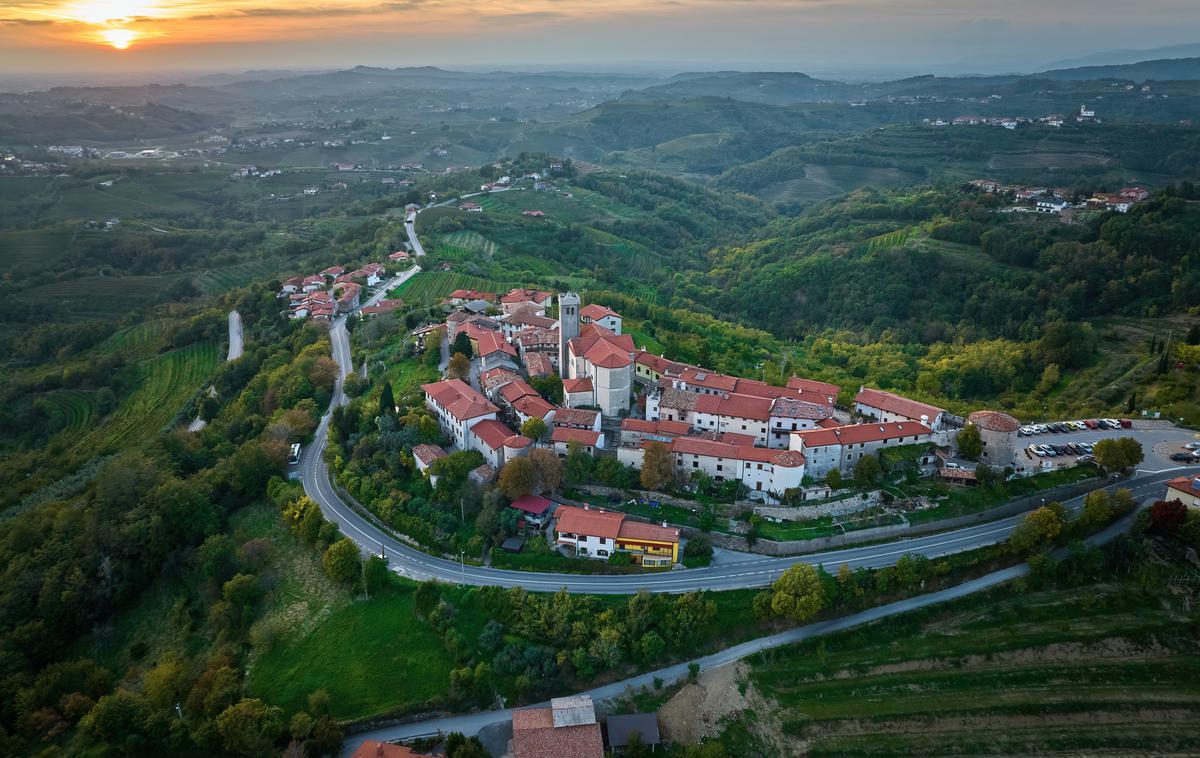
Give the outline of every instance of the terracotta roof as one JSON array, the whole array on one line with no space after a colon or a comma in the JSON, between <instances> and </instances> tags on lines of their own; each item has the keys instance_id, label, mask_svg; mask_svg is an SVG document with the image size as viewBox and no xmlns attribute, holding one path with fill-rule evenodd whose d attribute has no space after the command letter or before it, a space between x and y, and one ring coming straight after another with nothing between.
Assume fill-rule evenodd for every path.
<instances>
[{"instance_id":1,"label":"terracotta roof","mask_svg":"<svg viewBox=\"0 0 1200 758\"><path fill-rule=\"evenodd\" d=\"M538 394L529 384L522 379L519 378L509 383L503 385L500 389L501 396L510 404L515 402L522 397L531 396L537 396Z\"/></svg>"},{"instance_id":2,"label":"terracotta roof","mask_svg":"<svg viewBox=\"0 0 1200 758\"><path fill-rule=\"evenodd\" d=\"M513 313L504 319L505 323L520 326L534 327L547 329L555 326L557 322L553 319L537 314L535 310L531 309L522 309Z\"/></svg>"},{"instance_id":3,"label":"terracotta roof","mask_svg":"<svg viewBox=\"0 0 1200 758\"><path fill-rule=\"evenodd\" d=\"M381 742L368 739L361 743L351 756L351 758L420 758L420 755L407 746Z\"/></svg>"},{"instance_id":4,"label":"terracotta roof","mask_svg":"<svg viewBox=\"0 0 1200 758\"><path fill-rule=\"evenodd\" d=\"M621 421L621 431L627 431L656 434L666 436L681 436L689 434L691 430L690 423L666 420L652 421L641 419L626 418Z\"/></svg>"},{"instance_id":5,"label":"terracotta roof","mask_svg":"<svg viewBox=\"0 0 1200 758\"><path fill-rule=\"evenodd\" d=\"M511 304L523 302L530 302L541 303L546 301L551 297L551 293L534 289L522 288L515 288L501 297L501 302L505 304Z\"/></svg>"},{"instance_id":6,"label":"terracotta roof","mask_svg":"<svg viewBox=\"0 0 1200 758\"><path fill-rule=\"evenodd\" d=\"M518 434L510 437L504 442L504 447L508 449L523 449L532 445L532 440L523 435Z\"/></svg>"},{"instance_id":7,"label":"terracotta roof","mask_svg":"<svg viewBox=\"0 0 1200 758\"><path fill-rule=\"evenodd\" d=\"M593 391L593 384L590 377L584 377L573 379L562 379L564 392L568 393L589 392Z\"/></svg>"},{"instance_id":8,"label":"terracotta roof","mask_svg":"<svg viewBox=\"0 0 1200 758\"><path fill-rule=\"evenodd\" d=\"M983 410L971 413L968 418L969 423L986 430L998 432L1016 432L1020 427L1019 421L1009 414L997 411Z\"/></svg>"},{"instance_id":9,"label":"terracotta roof","mask_svg":"<svg viewBox=\"0 0 1200 758\"><path fill-rule=\"evenodd\" d=\"M430 465L434 461L440 458L447 457L447 453L441 448L435 445L429 444L421 444L412 448L412 452L414 457L426 465Z\"/></svg>"},{"instance_id":10,"label":"terracotta roof","mask_svg":"<svg viewBox=\"0 0 1200 758\"><path fill-rule=\"evenodd\" d=\"M576 442L586 446L596 446L600 439L602 433L589 430L575 428L555 426L553 430L551 438L551 442L567 444L572 442Z\"/></svg>"},{"instance_id":11,"label":"terracotta roof","mask_svg":"<svg viewBox=\"0 0 1200 758\"><path fill-rule=\"evenodd\" d=\"M497 295L494 293L480 291L472 289L458 289L449 294L449 299L476 300L483 300L493 302L497 299Z\"/></svg>"},{"instance_id":12,"label":"terracotta roof","mask_svg":"<svg viewBox=\"0 0 1200 758\"><path fill-rule=\"evenodd\" d=\"M733 392L738 382L737 378L695 367L688 366L682 371L679 377L682 381L699 386Z\"/></svg>"},{"instance_id":13,"label":"terracotta roof","mask_svg":"<svg viewBox=\"0 0 1200 758\"><path fill-rule=\"evenodd\" d=\"M553 728L553 719L552 710L548 707L534 707L516 710L512 711L512 724L514 732L532 729Z\"/></svg>"},{"instance_id":14,"label":"terracotta roof","mask_svg":"<svg viewBox=\"0 0 1200 758\"><path fill-rule=\"evenodd\" d=\"M365 315L371 315L390 312L396 310L404 305L404 301L400 299L382 299L375 305L362 308L361 313Z\"/></svg>"},{"instance_id":15,"label":"terracotta roof","mask_svg":"<svg viewBox=\"0 0 1200 758\"><path fill-rule=\"evenodd\" d=\"M677 437L671 441L671 449L673 453L696 455L754 462L768 463L784 467L796 467L805 464L805 456L798 451L773 449L742 445L693 437Z\"/></svg>"},{"instance_id":16,"label":"terracotta roof","mask_svg":"<svg viewBox=\"0 0 1200 758\"><path fill-rule=\"evenodd\" d=\"M512 370L504 367L498 367L482 372L479 376L479 383L486 390L492 390L514 381L520 380L520 376Z\"/></svg>"},{"instance_id":17,"label":"terracotta roof","mask_svg":"<svg viewBox=\"0 0 1200 758\"><path fill-rule=\"evenodd\" d=\"M341 274L345 271L345 268L341 266L332 266L320 272L321 276L335 277Z\"/></svg>"},{"instance_id":18,"label":"terracotta roof","mask_svg":"<svg viewBox=\"0 0 1200 758\"><path fill-rule=\"evenodd\" d=\"M669 360L664 357L658 356L643 350L635 351L634 361L638 364L643 365L652 370L660 374L679 374L687 365Z\"/></svg>"},{"instance_id":19,"label":"terracotta roof","mask_svg":"<svg viewBox=\"0 0 1200 758\"><path fill-rule=\"evenodd\" d=\"M815 393L836 398L840 390L840 386L830 383L793 376L787 381L787 387L791 389Z\"/></svg>"},{"instance_id":20,"label":"terracotta roof","mask_svg":"<svg viewBox=\"0 0 1200 758\"><path fill-rule=\"evenodd\" d=\"M1189 494L1200 497L1200 487L1196 486L1195 477L1189 476L1181 476L1167 482L1167 488L1174 489Z\"/></svg>"},{"instance_id":21,"label":"terracotta roof","mask_svg":"<svg viewBox=\"0 0 1200 758\"><path fill-rule=\"evenodd\" d=\"M618 535L624 514L591 508L587 509L572 506L560 505L556 511L558 519L555 528L559 532L564 532L615 539Z\"/></svg>"},{"instance_id":22,"label":"terracotta roof","mask_svg":"<svg viewBox=\"0 0 1200 758\"><path fill-rule=\"evenodd\" d=\"M941 408L900 396L886 391L863 387L855 398L855 402L905 417L918 422L923 415L927 417L929 421L933 421L938 415L944 412Z\"/></svg>"},{"instance_id":23,"label":"terracotta roof","mask_svg":"<svg viewBox=\"0 0 1200 758\"><path fill-rule=\"evenodd\" d=\"M816 404L803 400L787 397L778 397L772 403L770 414L773 417L792 418L812 420L821 420L833 416L833 408L825 404Z\"/></svg>"},{"instance_id":24,"label":"terracotta roof","mask_svg":"<svg viewBox=\"0 0 1200 758\"><path fill-rule=\"evenodd\" d=\"M614 317L621 320L621 315L606 306L596 304L590 304L585 306L580 310L579 315L583 318L594 320L598 320L607 317Z\"/></svg>"},{"instance_id":25,"label":"terracotta roof","mask_svg":"<svg viewBox=\"0 0 1200 758\"><path fill-rule=\"evenodd\" d=\"M598 411L582 409L578 409L560 408L556 413L554 421L555 425L559 426L593 428L596 420L600 415Z\"/></svg>"},{"instance_id":26,"label":"terracotta roof","mask_svg":"<svg viewBox=\"0 0 1200 758\"><path fill-rule=\"evenodd\" d=\"M496 476L496 470L490 465L485 463L471 470L468 476L472 479L488 483L495 480Z\"/></svg>"},{"instance_id":27,"label":"terracotta roof","mask_svg":"<svg viewBox=\"0 0 1200 758\"><path fill-rule=\"evenodd\" d=\"M514 727L514 733L512 742L513 758L603 758L604 752L600 725L596 723L582 725L518 730Z\"/></svg>"},{"instance_id":28,"label":"terracotta roof","mask_svg":"<svg viewBox=\"0 0 1200 758\"><path fill-rule=\"evenodd\" d=\"M500 410L483 396L460 379L451 379L435 383L421 385L422 390L459 421L465 421Z\"/></svg>"},{"instance_id":29,"label":"terracotta roof","mask_svg":"<svg viewBox=\"0 0 1200 758\"><path fill-rule=\"evenodd\" d=\"M544 329L535 327L530 329L520 331L515 338L518 343L527 349L536 346L552 346L558 348L559 332L555 329Z\"/></svg>"},{"instance_id":30,"label":"terracotta roof","mask_svg":"<svg viewBox=\"0 0 1200 758\"><path fill-rule=\"evenodd\" d=\"M526 353L525 360L526 370L531 377L540 376L547 376L553 374L553 369L550 360L546 355L534 352Z\"/></svg>"},{"instance_id":31,"label":"terracotta roof","mask_svg":"<svg viewBox=\"0 0 1200 758\"><path fill-rule=\"evenodd\" d=\"M679 542L680 532L678 528L667 527L626 519L621 522L618 534L618 539L641 540L648 540L662 542Z\"/></svg>"},{"instance_id":32,"label":"terracotta roof","mask_svg":"<svg viewBox=\"0 0 1200 758\"><path fill-rule=\"evenodd\" d=\"M481 333L477 338L478 348L478 353L480 357L491 355L495 353L503 353L515 357L517 353L516 349L509 344L500 333L494 332ZM472 324L468 324L468 330L470 330Z\"/></svg>"},{"instance_id":33,"label":"terracotta roof","mask_svg":"<svg viewBox=\"0 0 1200 758\"><path fill-rule=\"evenodd\" d=\"M903 422L868 423L791 433L801 439L804 447L819 447L842 444L852 444L881 441L903 437L932 434L930 428L920 422L907 421Z\"/></svg>"},{"instance_id":34,"label":"terracotta roof","mask_svg":"<svg viewBox=\"0 0 1200 758\"><path fill-rule=\"evenodd\" d=\"M546 513L550 508L552 504L550 500L539 495L531 494L516 499L509 505L512 507L532 515L540 515ZM520 711L514 711L514 723L516 719L516 715Z\"/></svg>"},{"instance_id":35,"label":"terracotta roof","mask_svg":"<svg viewBox=\"0 0 1200 758\"><path fill-rule=\"evenodd\" d=\"M493 419L484 419L471 427L471 432L492 450L497 450L505 445L506 440L514 436L514 432L501 422Z\"/></svg>"},{"instance_id":36,"label":"terracotta roof","mask_svg":"<svg viewBox=\"0 0 1200 758\"><path fill-rule=\"evenodd\" d=\"M538 395L526 395L519 398L511 404L513 409L524 415L539 418L544 420L550 413L555 411L556 407Z\"/></svg>"}]
</instances>

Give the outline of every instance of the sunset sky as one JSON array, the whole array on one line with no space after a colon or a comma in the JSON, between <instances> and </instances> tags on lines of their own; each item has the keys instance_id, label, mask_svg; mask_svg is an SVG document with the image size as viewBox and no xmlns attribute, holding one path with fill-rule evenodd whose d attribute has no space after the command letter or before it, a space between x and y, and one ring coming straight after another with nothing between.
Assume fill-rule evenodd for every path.
<instances>
[{"instance_id":1,"label":"sunset sky","mask_svg":"<svg viewBox=\"0 0 1200 758\"><path fill-rule=\"evenodd\" d=\"M1196 0L695 0L403 0L375 2L352 0L295 0L285 3L262 0L67 0L11 0L0 6L0 67L10 73L158 71L377 65L540 65L762 67L825 70L854 69L898 63L910 66L945 64L977 66L980 71L1025 69L1085 53L1120 48L1147 48L1200 41L1200 3Z\"/></svg>"}]
</instances>

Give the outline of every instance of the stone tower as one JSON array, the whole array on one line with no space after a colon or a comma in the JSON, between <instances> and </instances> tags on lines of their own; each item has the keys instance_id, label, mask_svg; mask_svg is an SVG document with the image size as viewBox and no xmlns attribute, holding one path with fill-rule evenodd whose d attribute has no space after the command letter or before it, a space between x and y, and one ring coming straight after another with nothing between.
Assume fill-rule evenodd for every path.
<instances>
[{"instance_id":1,"label":"stone tower","mask_svg":"<svg viewBox=\"0 0 1200 758\"><path fill-rule=\"evenodd\" d=\"M558 298L559 310L559 374L562 379L570 378L568 342L579 336L580 328L579 316L580 298L576 293L568 292L560 294Z\"/></svg>"}]
</instances>

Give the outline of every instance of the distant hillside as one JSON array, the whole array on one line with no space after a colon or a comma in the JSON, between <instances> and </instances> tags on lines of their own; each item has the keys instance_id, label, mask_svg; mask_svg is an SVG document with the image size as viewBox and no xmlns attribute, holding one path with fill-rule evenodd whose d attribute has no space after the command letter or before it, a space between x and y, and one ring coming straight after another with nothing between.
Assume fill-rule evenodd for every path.
<instances>
[{"instance_id":1,"label":"distant hillside","mask_svg":"<svg viewBox=\"0 0 1200 758\"><path fill-rule=\"evenodd\" d=\"M720 72L711 74L685 74L675 77L666 83L641 90L637 95L668 98L695 97L730 97L751 102L774 104L854 99L863 93L862 86L827 80L816 79L805 74L793 72Z\"/></svg>"},{"instance_id":2,"label":"distant hillside","mask_svg":"<svg viewBox=\"0 0 1200 758\"><path fill-rule=\"evenodd\" d=\"M1075 58L1054 61L1044 66L1044 70L1055 70L1096 66L1106 66L1132 64L1147 61L1196 57L1200 56L1200 42L1147 49L1124 49L1103 51Z\"/></svg>"},{"instance_id":3,"label":"distant hillside","mask_svg":"<svg viewBox=\"0 0 1200 758\"><path fill-rule=\"evenodd\" d=\"M1136 81L1156 80L1161 81L1183 81L1200 80L1200 57L1152 60L1129 64L1094 66L1047 71L1036 74L1035 78L1046 78L1064 81L1083 81L1103 79L1116 79Z\"/></svg>"}]
</instances>

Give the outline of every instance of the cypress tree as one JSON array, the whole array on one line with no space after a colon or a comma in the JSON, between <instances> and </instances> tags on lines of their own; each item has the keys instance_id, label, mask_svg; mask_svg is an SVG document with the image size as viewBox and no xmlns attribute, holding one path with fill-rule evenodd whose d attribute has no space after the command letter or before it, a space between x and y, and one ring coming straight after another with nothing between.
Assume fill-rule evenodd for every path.
<instances>
[{"instance_id":1,"label":"cypress tree","mask_svg":"<svg viewBox=\"0 0 1200 758\"><path fill-rule=\"evenodd\" d=\"M393 390L389 381L385 381L380 397L380 416L395 415L395 403Z\"/></svg>"}]
</instances>

